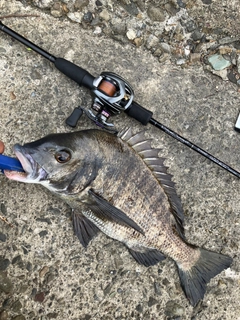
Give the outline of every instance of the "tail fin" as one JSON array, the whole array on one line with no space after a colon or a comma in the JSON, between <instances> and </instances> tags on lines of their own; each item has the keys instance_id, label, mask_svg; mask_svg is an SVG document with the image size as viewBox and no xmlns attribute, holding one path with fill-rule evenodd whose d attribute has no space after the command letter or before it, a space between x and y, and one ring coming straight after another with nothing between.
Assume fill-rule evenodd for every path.
<instances>
[{"instance_id":1,"label":"tail fin","mask_svg":"<svg viewBox=\"0 0 240 320\"><path fill-rule=\"evenodd\" d=\"M179 275L181 281L181 285L184 291L186 296L189 300L192 306L195 306L204 296L206 289L206 285L210 280L210 279L214 277L222 271L230 266L232 262L232 258L228 257L228 256L213 252L200 248L199 247L200 252L200 256L198 260L194 266L189 270L185 271L178 265L178 269Z\"/></svg>"}]
</instances>

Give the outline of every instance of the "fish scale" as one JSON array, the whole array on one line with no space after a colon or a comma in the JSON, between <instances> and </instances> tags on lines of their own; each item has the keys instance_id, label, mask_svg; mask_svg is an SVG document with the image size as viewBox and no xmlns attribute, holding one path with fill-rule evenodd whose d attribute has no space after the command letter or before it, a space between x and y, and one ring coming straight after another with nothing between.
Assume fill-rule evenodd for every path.
<instances>
[{"instance_id":1,"label":"fish scale","mask_svg":"<svg viewBox=\"0 0 240 320\"><path fill-rule=\"evenodd\" d=\"M73 209L72 217L74 231L82 245L86 247L93 238L101 231L108 236L125 244L134 259L139 263L147 267L160 262L167 256L175 261L183 290L193 307L203 298L206 290L206 284L216 275L230 266L232 259L225 255L194 246L186 241L183 227L184 217L181 202L175 191L174 183L164 164L164 159L158 156L160 150L151 147L151 140L145 138L144 131L133 135L130 129L123 132L117 136L101 130L92 129L76 132L50 135L34 142L15 146L15 152L20 161L25 173L21 173L7 170L3 172L10 179L30 183L39 183L61 198Z\"/></svg>"}]
</instances>

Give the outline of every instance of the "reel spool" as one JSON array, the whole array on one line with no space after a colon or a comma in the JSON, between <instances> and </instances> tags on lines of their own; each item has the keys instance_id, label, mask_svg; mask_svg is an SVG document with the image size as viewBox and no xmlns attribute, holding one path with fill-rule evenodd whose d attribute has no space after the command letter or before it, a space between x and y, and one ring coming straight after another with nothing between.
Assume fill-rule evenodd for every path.
<instances>
[{"instance_id":1,"label":"reel spool","mask_svg":"<svg viewBox=\"0 0 240 320\"><path fill-rule=\"evenodd\" d=\"M117 90L117 86L116 82L115 82L110 79L104 79L104 81L103 79L98 87L98 91L99 90L103 93L110 97L113 97Z\"/></svg>"}]
</instances>

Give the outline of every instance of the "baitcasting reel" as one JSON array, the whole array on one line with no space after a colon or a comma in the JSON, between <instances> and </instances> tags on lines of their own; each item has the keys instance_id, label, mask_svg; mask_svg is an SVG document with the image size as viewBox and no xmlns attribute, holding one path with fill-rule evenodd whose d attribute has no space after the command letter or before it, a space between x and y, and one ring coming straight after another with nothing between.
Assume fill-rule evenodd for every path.
<instances>
[{"instance_id":1,"label":"baitcasting reel","mask_svg":"<svg viewBox=\"0 0 240 320\"><path fill-rule=\"evenodd\" d=\"M86 114L95 124L108 130L112 130L113 124L108 122L109 117L119 114L122 111L126 111L131 105L133 101L134 96L134 92L129 83L117 74L110 72L102 72L101 75L93 80L93 86L92 91L94 98L91 108L93 110L86 110L80 107L74 109L71 115L66 119L66 123L74 128L76 126L77 122L82 115L84 110Z\"/></svg>"}]
</instances>

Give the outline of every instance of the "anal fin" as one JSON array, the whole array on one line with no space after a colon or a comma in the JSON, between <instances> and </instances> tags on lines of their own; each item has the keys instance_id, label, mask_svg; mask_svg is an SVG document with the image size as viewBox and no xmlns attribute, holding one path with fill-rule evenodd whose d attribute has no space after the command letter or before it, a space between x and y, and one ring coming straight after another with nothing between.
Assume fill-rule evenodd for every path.
<instances>
[{"instance_id":1,"label":"anal fin","mask_svg":"<svg viewBox=\"0 0 240 320\"><path fill-rule=\"evenodd\" d=\"M133 257L138 263L143 265L147 267L152 266L165 259L165 257L161 252L156 249L141 248L141 251L137 251L130 248L129 249L128 247L129 251Z\"/></svg>"}]
</instances>

